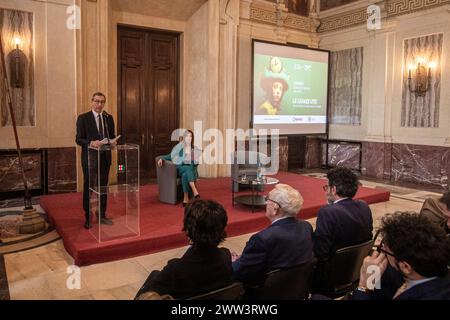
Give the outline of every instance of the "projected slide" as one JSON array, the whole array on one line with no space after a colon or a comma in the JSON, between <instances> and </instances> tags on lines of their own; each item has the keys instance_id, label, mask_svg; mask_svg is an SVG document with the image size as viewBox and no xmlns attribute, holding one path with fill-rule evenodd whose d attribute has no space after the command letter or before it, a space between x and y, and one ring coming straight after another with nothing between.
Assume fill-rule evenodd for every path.
<instances>
[{"instance_id":1,"label":"projected slide","mask_svg":"<svg viewBox=\"0 0 450 320\"><path fill-rule=\"evenodd\" d=\"M291 134L326 133L328 70L328 52L254 41L253 72L253 128L279 128L281 133Z\"/></svg>"}]
</instances>

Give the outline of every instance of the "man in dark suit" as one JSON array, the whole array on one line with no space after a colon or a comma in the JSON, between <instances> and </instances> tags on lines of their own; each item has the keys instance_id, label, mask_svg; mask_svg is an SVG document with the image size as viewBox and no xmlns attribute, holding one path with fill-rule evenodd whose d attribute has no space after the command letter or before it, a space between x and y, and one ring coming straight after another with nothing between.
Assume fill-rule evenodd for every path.
<instances>
[{"instance_id":1,"label":"man in dark suit","mask_svg":"<svg viewBox=\"0 0 450 320\"><path fill-rule=\"evenodd\" d=\"M235 279L244 283L255 285L262 284L266 277L267 272L280 268L287 268L297 266L310 261L313 259L312 227L308 222L295 218L303 205L303 199L298 191L287 185L283 184L279 184L267 195L266 206L266 216L271 221L271 225L265 229L253 235L247 243L240 257L233 253L233 271Z\"/></svg>"},{"instance_id":2,"label":"man in dark suit","mask_svg":"<svg viewBox=\"0 0 450 320\"><path fill-rule=\"evenodd\" d=\"M326 193L328 204L320 209L317 216L316 227L314 234L314 252L318 262L314 276L313 292L327 294L332 290L332 284L329 278L330 273L328 261L338 249L362 243L372 239L373 221L371 211L367 204L363 201L353 199L358 189L358 178L351 170L343 167L338 167L328 171L327 174L328 183L323 188Z\"/></svg>"},{"instance_id":3,"label":"man in dark suit","mask_svg":"<svg viewBox=\"0 0 450 320\"><path fill-rule=\"evenodd\" d=\"M82 151L81 156L84 182L83 189L83 208L85 212L85 223L84 227L88 230L91 226L89 195L90 190L89 171L89 166L91 171L91 177L100 178L100 183L103 187L108 185L108 179L111 162L111 151L100 151L100 162L97 158L97 152L92 150L89 151L88 147L99 148L106 143L101 140L115 138L114 127L114 122L112 116L103 111L106 101L105 94L98 92L93 95L91 102L92 110L78 116L77 123L76 143L82 147ZM107 196L105 192L101 192L100 199L100 218L96 212L98 218L102 224L107 224L111 225L112 221L106 217ZM92 185L97 185L97 181L92 181ZM97 171L100 171L100 177L97 177ZM89 153L91 157L90 161L88 158ZM100 168L96 168L99 164Z\"/></svg>"},{"instance_id":4,"label":"man in dark suit","mask_svg":"<svg viewBox=\"0 0 450 320\"><path fill-rule=\"evenodd\" d=\"M314 252L319 261L327 260L339 249L343 247L354 245L370 240L372 237L373 223L371 210L364 201L357 200L353 200L358 188L358 178L351 170L343 167L337 167L327 172L328 183L324 186L329 204L320 209L317 216L316 227L314 235Z\"/></svg>"},{"instance_id":5,"label":"man in dark suit","mask_svg":"<svg viewBox=\"0 0 450 320\"><path fill-rule=\"evenodd\" d=\"M352 297L355 300L381 300L385 299L406 300L450 300L450 277L448 267L448 263L450 256L450 241L443 229L426 219L421 219L417 213L399 212L382 218L381 234L383 238L382 244L378 246L378 251L373 252L371 256L366 257L360 271L360 282ZM376 279L376 274L373 270L378 270L380 279Z\"/></svg>"}]
</instances>

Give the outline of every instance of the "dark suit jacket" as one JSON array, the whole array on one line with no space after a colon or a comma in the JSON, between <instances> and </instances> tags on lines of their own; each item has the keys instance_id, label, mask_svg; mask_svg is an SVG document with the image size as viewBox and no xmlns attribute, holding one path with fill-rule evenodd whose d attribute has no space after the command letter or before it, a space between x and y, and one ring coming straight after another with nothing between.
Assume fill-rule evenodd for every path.
<instances>
[{"instance_id":1,"label":"dark suit jacket","mask_svg":"<svg viewBox=\"0 0 450 320\"><path fill-rule=\"evenodd\" d=\"M435 279L414 286L396 297L395 300L450 300L450 274L445 277ZM366 293L355 290L352 299L355 300L391 300L395 294L397 290L404 282L402 275L389 265L381 279L381 289Z\"/></svg>"},{"instance_id":2,"label":"dark suit jacket","mask_svg":"<svg viewBox=\"0 0 450 320\"><path fill-rule=\"evenodd\" d=\"M274 223L267 228L252 236L247 243L240 258L233 263L233 270L235 279L250 284L260 284L264 282L267 272L280 268L287 268L299 265L307 262L313 259L313 248L312 235L313 231L312 227L308 222L294 218L285 218Z\"/></svg>"},{"instance_id":3,"label":"dark suit jacket","mask_svg":"<svg viewBox=\"0 0 450 320\"><path fill-rule=\"evenodd\" d=\"M371 210L365 202L360 200L345 199L335 204L330 204L321 208L318 213L316 225L316 229L314 235L314 251L316 256L319 260L327 260L330 256L334 254L336 250L344 247L358 244L372 239L373 222L372 217Z\"/></svg>"},{"instance_id":4,"label":"dark suit jacket","mask_svg":"<svg viewBox=\"0 0 450 320\"><path fill-rule=\"evenodd\" d=\"M77 126L76 143L82 147L82 151L81 155L82 161L82 165L87 167L88 163L88 147L91 141L100 140L100 136L97 127L95 118L92 110L78 116L77 121ZM115 138L114 123L112 116L103 112L107 116L103 115L105 135L111 139ZM111 162L110 152L106 157L108 164L112 163Z\"/></svg>"},{"instance_id":5,"label":"dark suit jacket","mask_svg":"<svg viewBox=\"0 0 450 320\"><path fill-rule=\"evenodd\" d=\"M204 293L227 286L233 283L231 263L231 255L228 249L224 248L213 248L205 249L192 246L187 251L180 259L172 259L168 263L161 271L153 271L138 294L147 291L156 291L161 295L168 294L177 299L181 299Z\"/></svg>"}]
</instances>

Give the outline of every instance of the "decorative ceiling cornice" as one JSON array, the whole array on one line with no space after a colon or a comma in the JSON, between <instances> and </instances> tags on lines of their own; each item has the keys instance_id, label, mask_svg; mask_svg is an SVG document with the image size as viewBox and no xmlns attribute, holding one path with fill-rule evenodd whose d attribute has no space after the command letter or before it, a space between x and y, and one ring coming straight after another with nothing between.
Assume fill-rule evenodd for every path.
<instances>
[{"instance_id":1,"label":"decorative ceiling cornice","mask_svg":"<svg viewBox=\"0 0 450 320\"><path fill-rule=\"evenodd\" d=\"M391 1L386 1L388 17L392 17L411 13L422 10L424 10L444 5L450 4L450 0L413 0L415 1L407 0L389 0Z\"/></svg>"},{"instance_id":2,"label":"decorative ceiling cornice","mask_svg":"<svg viewBox=\"0 0 450 320\"><path fill-rule=\"evenodd\" d=\"M282 26L302 31L309 32L314 32L318 24L317 20L309 17L305 17L289 13L284 13L282 21ZM250 8L250 20L258 22L267 23L275 25L278 25L277 21L276 12L267 8L258 7L252 4Z\"/></svg>"},{"instance_id":3,"label":"decorative ceiling cornice","mask_svg":"<svg viewBox=\"0 0 450 320\"><path fill-rule=\"evenodd\" d=\"M320 25L316 32L322 33L329 31L333 31L345 28L364 23L366 23L368 16L366 7L361 9L355 10L347 12L328 17L320 19Z\"/></svg>"},{"instance_id":4,"label":"decorative ceiling cornice","mask_svg":"<svg viewBox=\"0 0 450 320\"><path fill-rule=\"evenodd\" d=\"M450 4L450 0L413 0L415 1L407 0L384 0L375 4L384 5L385 9L385 15L388 19L394 17L432 8L445 5ZM346 28L361 24L365 24L369 15L366 13L367 6L348 12L340 13L320 19L321 24L317 30L320 33L339 30L340 29Z\"/></svg>"}]
</instances>

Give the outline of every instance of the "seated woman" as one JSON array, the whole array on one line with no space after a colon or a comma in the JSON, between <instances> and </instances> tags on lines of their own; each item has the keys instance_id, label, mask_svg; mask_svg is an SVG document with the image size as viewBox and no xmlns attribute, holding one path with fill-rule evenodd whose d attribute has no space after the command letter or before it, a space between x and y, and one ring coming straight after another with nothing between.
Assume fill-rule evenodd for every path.
<instances>
[{"instance_id":1,"label":"seated woman","mask_svg":"<svg viewBox=\"0 0 450 320\"><path fill-rule=\"evenodd\" d=\"M440 198L427 198L424 203L421 209L420 213L420 217L424 217L428 219L435 224L443 228L448 234L450 231L450 191L446 191Z\"/></svg>"},{"instance_id":2,"label":"seated woman","mask_svg":"<svg viewBox=\"0 0 450 320\"><path fill-rule=\"evenodd\" d=\"M183 140L178 145L174 147L175 152L177 155L173 160L171 154L163 156L157 163L159 167L163 167L163 160L174 162L177 166L177 172L182 182L182 187L184 196L183 203L184 208L189 201L189 188L191 188L194 198L199 198L199 194L196 183L198 176L197 168L198 164L194 155L196 150L194 147L194 138L192 130L186 130L183 136Z\"/></svg>"},{"instance_id":3,"label":"seated woman","mask_svg":"<svg viewBox=\"0 0 450 320\"><path fill-rule=\"evenodd\" d=\"M182 257L170 260L166 266L160 271L152 271L137 295L135 299L145 292L154 291L161 295L169 294L176 299L183 299L225 287L233 283L232 276L231 255L229 249L216 247L226 238L225 228L227 224L227 214L223 206L214 201L202 200L195 200L186 207L184 217L184 225L183 230L190 240L191 245Z\"/></svg>"}]
</instances>

